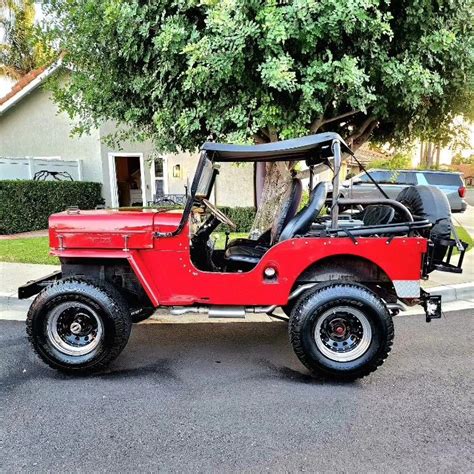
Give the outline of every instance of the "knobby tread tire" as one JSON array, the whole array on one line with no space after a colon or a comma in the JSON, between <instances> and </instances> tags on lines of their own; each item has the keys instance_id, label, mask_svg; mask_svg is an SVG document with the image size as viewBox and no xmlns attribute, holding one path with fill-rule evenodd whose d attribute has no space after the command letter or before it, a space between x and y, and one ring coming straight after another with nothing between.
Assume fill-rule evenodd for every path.
<instances>
[{"instance_id":1,"label":"knobby tread tire","mask_svg":"<svg viewBox=\"0 0 474 474\"><path fill-rule=\"evenodd\" d=\"M130 335L132 324L129 307L126 301L120 293L113 285L106 283L99 283L83 279L67 278L69 279L58 280L42 290L37 296L31 305L27 315L26 326L27 337L38 357L52 368L67 373L87 373L100 371L106 368L122 351L126 345ZM88 363L76 366L56 360L43 349L38 341L38 335L35 330L35 318L41 318L41 314L46 308L47 303L54 298L54 301L58 303L70 301L72 296L91 300L104 311L113 322L114 334L106 349L102 351L98 360L93 359Z\"/></svg>"},{"instance_id":2,"label":"knobby tread tire","mask_svg":"<svg viewBox=\"0 0 474 474\"><path fill-rule=\"evenodd\" d=\"M382 300L374 293L363 285L348 283L325 283L302 294L294 306L290 318L288 328L290 342L297 357L315 375L343 381L351 381L368 375L373 372L384 363L392 348L394 336L394 327L391 315ZM331 303L327 302L319 307L319 311L324 312L324 307L340 303L345 304L355 296L347 295L351 290L359 294L356 298L361 298L378 310L377 314L385 330L384 338L375 356L366 364L352 371L338 371L325 367L311 358L303 345L303 327L310 315L308 306L313 306L312 311L318 309L317 303L323 296L328 299L332 296Z\"/></svg>"},{"instance_id":3,"label":"knobby tread tire","mask_svg":"<svg viewBox=\"0 0 474 474\"><path fill-rule=\"evenodd\" d=\"M145 307L146 308L141 308L137 311L133 311L135 310L133 308L129 308L129 310L131 317L132 323L138 323L143 321L147 319L152 315L153 315L156 309L155 308L151 308Z\"/></svg>"}]
</instances>

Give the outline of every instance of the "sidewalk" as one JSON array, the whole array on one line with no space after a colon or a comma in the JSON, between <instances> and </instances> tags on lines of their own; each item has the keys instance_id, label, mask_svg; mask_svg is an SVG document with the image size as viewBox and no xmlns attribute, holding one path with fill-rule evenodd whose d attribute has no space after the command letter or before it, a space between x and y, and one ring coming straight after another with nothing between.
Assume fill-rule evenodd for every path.
<instances>
[{"instance_id":1,"label":"sidewalk","mask_svg":"<svg viewBox=\"0 0 474 474\"><path fill-rule=\"evenodd\" d=\"M48 229L44 229L46 230L40 230L20 233L4 235L0 235L0 240L12 240L29 238L46 237L48 236Z\"/></svg>"},{"instance_id":2,"label":"sidewalk","mask_svg":"<svg viewBox=\"0 0 474 474\"><path fill-rule=\"evenodd\" d=\"M13 319L24 320L32 299L24 300L17 300L17 288L28 281L39 278L60 269L57 265L43 265L0 262L0 319ZM465 255L462 274L445 273L436 271L431 274L429 280L422 283L422 287L431 293L442 295L443 303L465 300L474 300L474 249ZM151 319L160 322L224 322L235 321L226 319L210 319L205 315L193 315L182 317L170 316L166 310L159 310ZM246 315L246 321L271 321L267 315L256 315Z\"/></svg>"}]
</instances>

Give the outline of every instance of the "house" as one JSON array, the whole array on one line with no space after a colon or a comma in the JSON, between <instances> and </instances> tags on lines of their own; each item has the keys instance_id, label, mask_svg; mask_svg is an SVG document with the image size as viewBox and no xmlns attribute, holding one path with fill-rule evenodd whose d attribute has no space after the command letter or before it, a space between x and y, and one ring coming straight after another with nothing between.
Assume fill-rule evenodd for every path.
<instances>
[{"instance_id":1,"label":"house","mask_svg":"<svg viewBox=\"0 0 474 474\"><path fill-rule=\"evenodd\" d=\"M136 205L145 205L160 196L168 195L175 200L182 198L193 177L199 153L164 154L157 151L151 141L139 142L122 142L118 148L111 148L102 141L105 136L116 130L116 124L109 122L81 137L70 137L72 124L66 113L60 113L51 96L51 92L43 87L45 81L62 68L59 61L50 66L32 71L17 82L6 95L0 98L0 179L32 179L36 176L53 178L47 172L61 173L63 178L69 176L76 180L102 182L103 196L107 205L112 207ZM230 164L222 164L211 201L220 206L243 207L254 205L254 171L252 165L240 167Z\"/></svg>"}]
</instances>

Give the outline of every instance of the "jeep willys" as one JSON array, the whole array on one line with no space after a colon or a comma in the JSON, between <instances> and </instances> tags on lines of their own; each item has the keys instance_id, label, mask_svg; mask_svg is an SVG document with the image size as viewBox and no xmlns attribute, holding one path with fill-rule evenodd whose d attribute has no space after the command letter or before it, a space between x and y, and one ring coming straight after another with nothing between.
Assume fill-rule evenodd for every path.
<instances>
[{"instance_id":1,"label":"jeep willys","mask_svg":"<svg viewBox=\"0 0 474 474\"><path fill-rule=\"evenodd\" d=\"M431 296L419 286L433 269L460 272L466 244L451 236L450 208L444 193L428 186L415 186L404 190L396 200L386 198L363 200L341 198L339 184L342 153L354 155L340 136L334 133L323 133L297 139L252 146L204 143L184 210L107 210L85 211L74 209L50 216L49 225L51 253L61 260L61 271L25 285L19 289L19 298L26 298L39 293L30 308L27 319L27 333L35 351L51 367L73 373L101 370L121 353L128 340L132 324L149 317L157 307L167 308L176 317L189 313L203 313L213 317L243 318L248 313L265 313L288 320L290 342L302 363L313 373L339 379L353 379L369 374L383 363L391 349L394 333L392 317L408 305L421 304L425 309L427 321L441 316L441 297ZM271 227L257 239L238 239L228 242L223 250L214 248L210 234L221 224L233 229L235 224L209 200L220 162L268 162L273 161L304 161L309 172L309 200L301 208L302 182L294 176ZM325 182L314 184L313 168L325 164L333 170L332 186ZM459 249L460 257L457 266L450 262L454 247ZM280 307L284 312L273 313Z\"/></svg>"}]
</instances>

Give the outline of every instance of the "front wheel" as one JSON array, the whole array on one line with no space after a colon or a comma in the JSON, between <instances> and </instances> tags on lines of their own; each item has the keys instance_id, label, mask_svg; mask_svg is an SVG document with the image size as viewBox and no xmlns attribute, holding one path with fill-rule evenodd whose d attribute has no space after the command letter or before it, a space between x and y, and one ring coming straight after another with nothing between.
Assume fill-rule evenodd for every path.
<instances>
[{"instance_id":1,"label":"front wheel","mask_svg":"<svg viewBox=\"0 0 474 474\"><path fill-rule=\"evenodd\" d=\"M391 349L394 335L394 329L391 316L383 301L371 291L362 285L338 283L322 286L304 294L296 303L292 310L289 326L290 341L296 354L303 364L316 374L342 380L351 380L362 377L374 371L383 363Z\"/></svg>"},{"instance_id":2,"label":"front wheel","mask_svg":"<svg viewBox=\"0 0 474 474\"><path fill-rule=\"evenodd\" d=\"M53 368L66 372L73 373L91 372L103 369L120 354L128 340L132 324L127 303L116 289L111 285L100 286L88 281L69 279L56 282L39 293L29 309L27 320L27 331L28 337L35 351L43 361Z\"/></svg>"}]
</instances>

